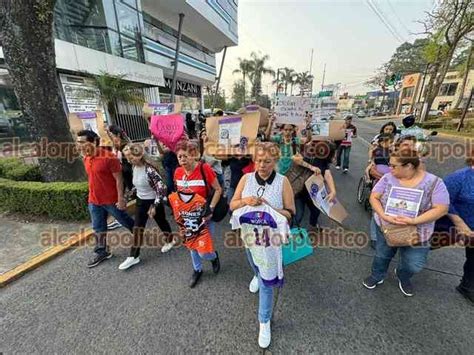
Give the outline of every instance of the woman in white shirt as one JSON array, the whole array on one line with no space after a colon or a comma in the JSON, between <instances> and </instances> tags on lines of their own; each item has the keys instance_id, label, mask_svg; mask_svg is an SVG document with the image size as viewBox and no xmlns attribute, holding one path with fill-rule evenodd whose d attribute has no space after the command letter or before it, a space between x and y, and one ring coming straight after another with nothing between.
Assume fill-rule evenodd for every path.
<instances>
[{"instance_id":1,"label":"woman in white shirt","mask_svg":"<svg viewBox=\"0 0 474 355\"><path fill-rule=\"evenodd\" d=\"M139 256L140 250L143 240L144 231L149 217L154 218L160 229L165 235L166 243L161 251L168 251L174 244L170 225L166 218L164 206L164 202L167 198L167 193L166 186L158 172L158 170L147 157L142 145L135 143L129 144L123 149L123 153L126 159L132 164L133 170L133 184L136 188L137 194L135 214L134 234L134 239L130 254L123 263L120 264L119 269L124 270L140 262Z\"/></svg>"},{"instance_id":2,"label":"woman in white shirt","mask_svg":"<svg viewBox=\"0 0 474 355\"><path fill-rule=\"evenodd\" d=\"M270 206L280 215L284 216L288 223L295 213L295 206L293 190L288 179L275 171L276 166L280 155L280 148L274 143L265 142L267 143L259 143L256 147L254 159L255 165L255 172L244 175L240 181L230 204L230 209L234 211L246 206L258 206L265 204ZM260 329L258 341L261 348L266 348L270 345L271 337L270 322L272 314L273 298L273 287L263 280L249 250L250 249L246 249L248 260L254 272L254 276L249 287L250 292L254 293L259 292L259 305L258 316L260 325ZM280 257L277 264L278 269L282 270L282 261ZM277 282L276 286L280 286Z\"/></svg>"}]
</instances>

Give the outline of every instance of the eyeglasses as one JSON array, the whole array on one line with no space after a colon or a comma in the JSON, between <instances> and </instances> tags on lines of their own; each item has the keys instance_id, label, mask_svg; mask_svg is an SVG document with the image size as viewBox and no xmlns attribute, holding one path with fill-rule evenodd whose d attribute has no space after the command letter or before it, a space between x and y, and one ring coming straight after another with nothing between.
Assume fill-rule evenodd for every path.
<instances>
[{"instance_id":1,"label":"eyeglasses","mask_svg":"<svg viewBox=\"0 0 474 355\"><path fill-rule=\"evenodd\" d=\"M395 168L400 166L404 166L407 164L388 164L389 168L395 169Z\"/></svg>"}]
</instances>

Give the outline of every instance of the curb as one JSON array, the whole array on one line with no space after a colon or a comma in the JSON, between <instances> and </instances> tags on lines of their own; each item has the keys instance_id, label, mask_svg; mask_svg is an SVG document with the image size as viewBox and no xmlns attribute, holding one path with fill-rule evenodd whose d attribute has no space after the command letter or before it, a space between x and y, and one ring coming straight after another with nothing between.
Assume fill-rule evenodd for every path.
<instances>
[{"instance_id":1,"label":"curb","mask_svg":"<svg viewBox=\"0 0 474 355\"><path fill-rule=\"evenodd\" d=\"M460 140L470 140L474 139L472 137L464 136L453 134L442 132L438 132L438 134L437 136L443 137L454 138Z\"/></svg>"},{"instance_id":2,"label":"curb","mask_svg":"<svg viewBox=\"0 0 474 355\"><path fill-rule=\"evenodd\" d=\"M61 245L52 247L10 270L0 276L0 288L4 287L11 282L19 278L28 272L33 270L59 255L70 249L70 248L88 240L94 234L92 229L88 229L78 235L72 237Z\"/></svg>"},{"instance_id":3,"label":"curb","mask_svg":"<svg viewBox=\"0 0 474 355\"><path fill-rule=\"evenodd\" d=\"M92 227L81 232L70 238L65 242L60 245L52 247L33 257L27 261L0 275L0 288L2 288L29 272L35 269L65 252L76 245L87 242L94 234ZM134 209L136 200L127 203L127 214Z\"/></svg>"}]
</instances>

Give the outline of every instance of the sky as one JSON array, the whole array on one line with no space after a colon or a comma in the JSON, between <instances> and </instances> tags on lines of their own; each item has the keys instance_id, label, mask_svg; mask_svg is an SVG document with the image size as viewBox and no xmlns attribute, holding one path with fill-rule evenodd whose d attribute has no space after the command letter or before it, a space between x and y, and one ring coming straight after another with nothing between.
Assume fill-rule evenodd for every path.
<instances>
[{"instance_id":1,"label":"sky","mask_svg":"<svg viewBox=\"0 0 474 355\"><path fill-rule=\"evenodd\" d=\"M269 65L273 70L284 67L290 67L299 72L310 70L311 49L314 49L312 73L315 77L313 88L314 93L321 88L324 65L326 64L325 84L341 83L341 92L352 94L363 94L374 89L363 84L384 62L388 61L395 50L403 41L413 42L414 38L421 37L423 26L415 21L426 18L425 12L433 9L439 0L293 0L240 0L238 7L239 46L228 47L224 66L221 87L226 92L226 96L230 98L233 82L243 77L238 74L231 74L238 66L238 58L249 58L252 51L270 56ZM262 82L263 93L273 94L277 87L271 84L273 78L267 77ZM216 59L217 69L221 66L222 54L217 54ZM390 24L391 32L378 16L376 12Z\"/></svg>"}]
</instances>

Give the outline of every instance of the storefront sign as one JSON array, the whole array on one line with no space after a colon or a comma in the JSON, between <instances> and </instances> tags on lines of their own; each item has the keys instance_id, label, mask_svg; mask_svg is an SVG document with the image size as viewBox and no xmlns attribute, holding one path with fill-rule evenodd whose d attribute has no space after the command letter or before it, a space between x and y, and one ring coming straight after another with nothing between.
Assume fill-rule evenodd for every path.
<instances>
[{"instance_id":1,"label":"storefront sign","mask_svg":"<svg viewBox=\"0 0 474 355\"><path fill-rule=\"evenodd\" d=\"M177 80L176 83L175 95L189 97L196 97L201 98L201 86L197 84L191 83L185 81ZM172 82L172 78L165 78L165 86L160 88L160 93L166 93L171 94Z\"/></svg>"}]
</instances>

